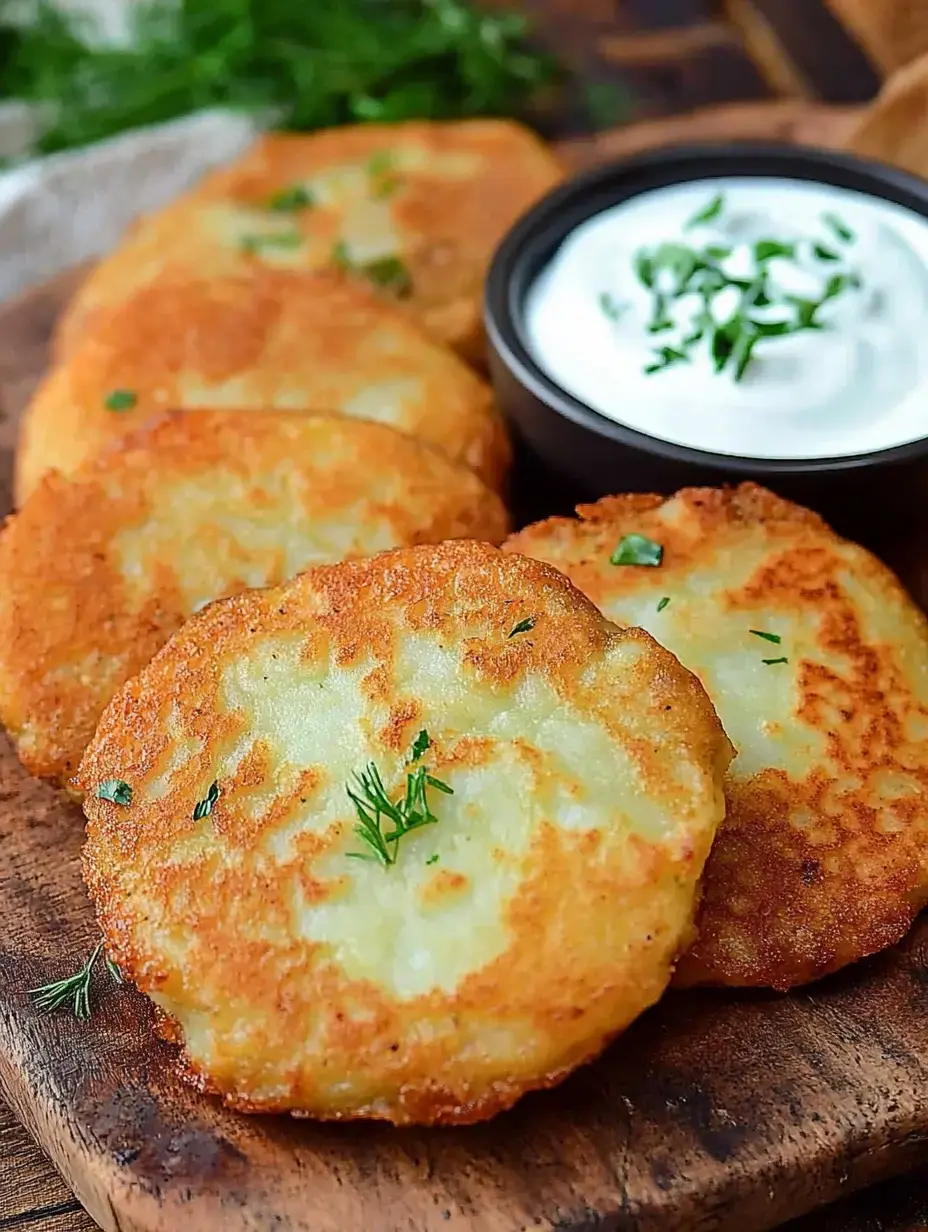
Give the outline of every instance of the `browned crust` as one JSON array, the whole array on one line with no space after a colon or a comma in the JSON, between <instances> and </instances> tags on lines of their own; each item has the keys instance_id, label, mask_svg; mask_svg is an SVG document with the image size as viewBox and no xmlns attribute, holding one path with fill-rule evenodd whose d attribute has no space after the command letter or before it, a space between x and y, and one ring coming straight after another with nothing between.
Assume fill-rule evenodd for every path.
<instances>
[{"instance_id":1,"label":"browned crust","mask_svg":"<svg viewBox=\"0 0 928 1232\"><path fill-rule=\"evenodd\" d=\"M826 759L802 773L780 764L776 734L770 736L770 767L744 777L735 762L727 786L728 812L707 866L703 904L698 919L700 938L678 967L677 982L788 987L818 978L901 939L928 898L928 723L923 677L928 663L928 625L893 574L868 552L837 537L818 516L751 483L732 489L685 489L670 499L654 495L615 496L578 509L579 519L551 519L514 534L503 547L554 562L608 615L620 622L625 602L643 586L685 596L688 576L698 567L719 560L719 586L710 600L720 612L742 611L762 628L761 613L775 624L777 611L812 610L821 615L818 645L793 671L798 695L793 721L824 738ZM648 571L610 567L607 559L622 535L634 531L659 540L665 548L659 582ZM898 637L891 642L867 640L860 613L842 582L849 572L872 598L874 606L898 614ZM762 559L744 586L725 585L726 562L762 545ZM895 774L902 786L889 805L880 784ZM717 698L723 717L736 698ZM685 637L674 642L687 662ZM712 620L707 606L697 619ZM687 661L704 678L700 662Z\"/></svg>"},{"instance_id":2,"label":"browned crust","mask_svg":"<svg viewBox=\"0 0 928 1232\"><path fill-rule=\"evenodd\" d=\"M60 356L96 327L100 313L121 303L160 262L183 263L191 273L253 272L259 260L230 249L201 226L204 208L226 202L262 211L275 192L332 168L355 164L363 168L374 153L410 149L422 154L420 165L404 170L390 199L391 226L401 239L400 254L412 277L412 293L403 306L433 337L450 346L469 362L483 363L484 345L481 312L484 277L492 252L511 224L564 174L556 155L530 130L509 120L471 120L451 123L408 122L403 124L346 126L311 134L270 134L261 138L238 161L207 176L196 188L173 205L135 225L120 248L97 267L84 284L59 326L56 349ZM343 223L339 208L321 203L292 217L290 224L317 243L316 254L305 259L326 262Z\"/></svg>"},{"instance_id":3,"label":"browned crust","mask_svg":"<svg viewBox=\"0 0 928 1232\"><path fill-rule=\"evenodd\" d=\"M83 869L111 955L142 990L210 1017L216 1033L210 1063L185 1059L185 1076L243 1111L291 1110L319 1117L378 1117L397 1122L468 1123L507 1108L523 1091L552 1084L597 1051L662 991L691 923L696 884L720 811L722 778L730 749L699 682L641 631L616 631L555 569L478 544L463 542L401 550L369 560L313 569L283 588L239 595L195 616L108 707L76 778L89 820ZM325 765L307 766L258 818L242 802L281 768L268 747L256 743L227 781L204 832L204 850L191 865L172 858L190 835L190 805L214 771L217 752L240 739L244 718L218 704L225 665L245 663L268 638L292 639L294 660L314 672L323 661L349 673L360 661L372 665L364 681L372 701L385 700L406 716L405 748L422 724L433 734L430 766L446 778L481 767L493 747L478 725L442 730L440 716L408 711L391 675L404 639L415 634L460 654L460 679L503 702L522 681L539 674L561 698L597 720L633 759L643 788L668 807L674 826L660 842L606 828L567 830L539 823L505 914L510 946L455 985L397 999L377 981L353 978L292 931L292 887L297 883L306 902L336 892L318 862L342 850L341 826L301 833L291 859L268 863L272 836L325 779ZM167 713L185 738L205 745L173 773L167 793L149 801L145 793L173 748ZM115 775L132 783L136 794L129 810L95 799L92 786ZM361 1094L346 1103L324 1095L322 1074L359 1077ZM494 1067L494 1033L526 1039L503 1074ZM190 963L179 964L160 940L177 929L179 910ZM393 730L374 731L375 758L396 756ZM530 636L508 638L508 630L529 611L536 620ZM273 1097L255 1094L270 1072L278 1078ZM443 870L435 870L441 895L457 890ZM149 911L166 914L153 932ZM232 1022L234 1047L223 1037ZM538 756L529 742L520 756Z\"/></svg>"},{"instance_id":4,"label":"browned crust","mask_svg":"<svg viewBox=\"0 0 928 1232\"><path fill-rule=\"evenodd\" d=\"M24 415L16 463L16 497L21 505L47 469L68 473L107 443L166 410L236 409L260 412L269 409L339 413L383 422L421 438L477 471L491 487L501 487L511 458L508 438L488 385L455 356L438 346L413 323L366 288L332 270L301 274L260 268L251 275L197 279L173 271L142 287L116 311L99 320L92 337L45 377ZM131 408L113 411L106 402L114 390L130 390L135 400Z\"/></svg>"},{"instance_id":5,"label":"browned crust","mask_svg":"<svg viewBox=\"0 0 928 1232\"><path fill-rule=\"evenodd\" d=\"M0 715L31 773L64 780L74 772L107 701L126 679L142 668L191 613L190 591L215 599L242 589L257 574L270 585L291 575L295 534L304 553L297 566L332 559L331 551L360 556L383 547L464 537L500 541L508 520L502 503L473 473L420 442L383 425L337 417L268 412L201 412L167 415L120 438L69 478L48 475L19 512L8 519L0 539ZM134 534L145 561L141 576L127 580L118 545ZM178 491L197 502L177 511Z\"/></svg>"}]
</instances>

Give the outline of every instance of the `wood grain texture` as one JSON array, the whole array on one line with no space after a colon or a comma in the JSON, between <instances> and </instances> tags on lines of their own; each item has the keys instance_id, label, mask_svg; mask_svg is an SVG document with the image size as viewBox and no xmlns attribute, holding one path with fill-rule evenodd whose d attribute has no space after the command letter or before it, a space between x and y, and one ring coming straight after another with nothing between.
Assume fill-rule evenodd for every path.
<instances>
[{"instance_id":1,"label":"wood grain texture","mask_svg":"<svg viewBox=\"0 0 928 1232\"><path fill-rule=\"evenodd\" d=\"M33 1226L41 1222L50 1225L53 1220L68 1218L75 1232L91 1232L93 1224L66 1187L46 1156L38 1152L8 1108L0 1104L0 1158L3 1162L0 1177L0 1229Z\"/></svg>"}]
</instances>

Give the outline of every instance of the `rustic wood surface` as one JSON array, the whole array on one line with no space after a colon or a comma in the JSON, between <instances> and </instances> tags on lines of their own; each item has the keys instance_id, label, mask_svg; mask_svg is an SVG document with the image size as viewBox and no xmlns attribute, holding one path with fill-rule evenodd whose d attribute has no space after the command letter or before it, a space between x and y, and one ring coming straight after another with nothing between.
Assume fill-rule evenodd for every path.
<instances>
[{"instance_id":1,"label":"rustic wood surface","mask_svg":"<svg viewBox=\"0 0 928 1232\"><path fill-rule=\"evenodd\" d=\"M762 1229L928 1156L925 1011L928 1000L928 925L924 921L901 950L793 998L674 996L603 1060L551 1095L535 1097L492 1127L437 1135L241 1120L180 1089L170 1076L169 1049L150 1040L146 1004L132 993L109 993L105 1014L87 1029L64 1019L35 1019L22 990L64 970L93 940L93 925L75 870L81 818L49 790L26 781L5 746L0 751L0 834L8 856L0 872L0 956L6 992L0 1018L3 1090L105 1229L339 1228L573 1229ZM633 121L593 139L580 136L564 146L576 166L673 140L757 136L839 145L879 84L873 67L817 0L531 0L547 39L597 87L600 124ZM0 1105L0 1227L50 1232L88 1232L94 1225L46 1158ZM6 499L16 414L45 364L49 329L75 281L72 275L0 312L0 501ZM790 1232L908 1232L928 1228L928 1168L787 1225ZM925 554L910 540L897 563L915 589L928 599ZM577 100L575 131L588 127L591 99ZM206 1199L193 1218L182 1204L195 1185Z\"/></svg>"}]
</instances>

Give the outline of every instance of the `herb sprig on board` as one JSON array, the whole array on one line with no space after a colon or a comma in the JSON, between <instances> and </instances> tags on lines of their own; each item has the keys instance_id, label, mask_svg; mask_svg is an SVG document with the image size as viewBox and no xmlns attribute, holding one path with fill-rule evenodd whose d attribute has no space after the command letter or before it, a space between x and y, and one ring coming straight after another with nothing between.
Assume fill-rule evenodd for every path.
<instances>
[{"instance_id":1,"label":"herb sprig on board","mask_svg":"<svg viewBox=\"0 0 928 1232\"><path fill-rule=\"evenodd\" d=\"M226 106L269 117L276 126L300 131L360 121L393 121L419 117L436 119L523 113L533 94L552 75L552 61L532 50L525 41L529 23L521 15L484 10L464 0L342 0L141 0L130 7L130 38L125 46L100 45L89 21L62 14L47 0L39 0L34 25L15 31L16 49L3 85L7 95L54 104L54 119L39 141L40 152L50 152L86 144L141 125L162 122L205 107Z\"/></svg>"},{"instance_id":2,"label":"herb sprig on board","mask_svg":"<svg viewBox=\"0 0 928 1232\"><path fill-rule=\"evenodd\" d=\"M29 990L29 995L38 1010L44 1014L62 1008L70 1010L78 1019L87 1019L92 1014L90 996L93 971L103 951L103 943L99 942L94 948L85 963L72 975ZM106 970L115 983L122 985L124 981L118 967L109 957L104 955Z\"/></svg>"}]
</instances>

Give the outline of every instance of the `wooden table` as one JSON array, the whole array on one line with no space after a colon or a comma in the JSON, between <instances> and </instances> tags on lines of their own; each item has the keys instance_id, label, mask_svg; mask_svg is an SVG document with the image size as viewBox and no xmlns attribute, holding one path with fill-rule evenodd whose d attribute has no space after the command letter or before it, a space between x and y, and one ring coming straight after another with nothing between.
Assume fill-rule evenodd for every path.
<instances>
[{"instance_id":1,"label":"wooden table","mask_svg":"<svg viewBox=\"0 0 928 1232\"><path fill-rule=\"evenodd\" d=\"M837 118L816 108L816 102L852 105L867 101L879 86L879 76L819 0L527 0L526 5L538 18L542 40L555 46L587 84L577 88L567 110L569 126L579 133L588 127L591 110L599 123L665 124L669 140L686 134L671 117L703 107L736 102L750 105L707 117L705 124L719 134L774 136L795 126L823 124L823 134ZM92 1232L94 1226L44 1156L31 1142L7 1109L0 1106L0 1229L29 1229L35 1232ZM789 1232L914 1232L928 1228L928 1169L899 1181L891 1182L789 1226ZM627 129L615 138L615 149L634 148L642 129ZM564 112L556 124L563 136Z\"/></svg>"}]
</instances>

